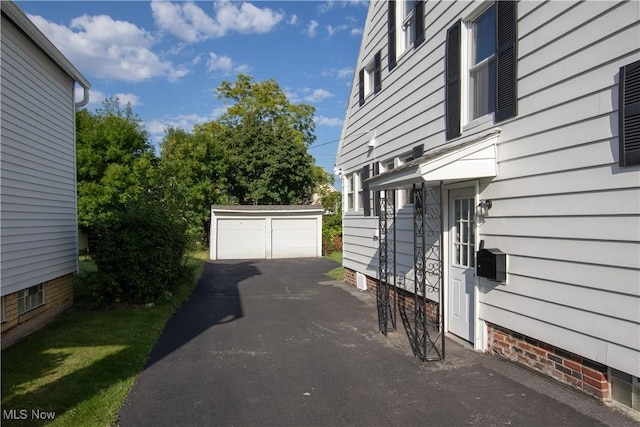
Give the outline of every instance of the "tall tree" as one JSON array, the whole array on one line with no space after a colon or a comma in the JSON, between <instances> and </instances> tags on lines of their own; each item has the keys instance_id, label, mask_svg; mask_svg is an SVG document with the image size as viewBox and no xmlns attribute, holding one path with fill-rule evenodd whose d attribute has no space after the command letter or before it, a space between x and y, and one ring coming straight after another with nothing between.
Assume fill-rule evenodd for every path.
<instances>
[{"instance_id":1,"label":"tall tree","mask_svg":"<svg viewBox=\"0 0 640 427\"><path fill-rule=\"evenodd\" d=\"M239 74L235 83L224 81L215 93L228 105L227 111L215 124L209 123L196 128L196 132L204 132L224 146L226 167L226 181L229 193L236 202L242 204L291 204L300 203L309 199L315 187L313 166L315 159L306 151L315 139L314 109L311 105L290 103L285 94L274 80L258 82L248 75Z\"/></svg>"},{"instance_id":2,"label":"tall tree","mask_svg":"<svg viewBox=\"0 0 640 427\"><path fill-rule=\"evenodd\" d=\"M84 109L77 111L76 118L78 201L78 220L80 227L86 228L109 217L118 209L128 202L147 196L155 184L156 178L155 164L156 160L146 132L141 121L132 111L130 105L121 106L117 99L106 99L102 108L92 113Z\"/></svg>"},{"instance_id":3,"label":"tall tree","mask_svg":"<svg viewBox=\"0 0 640 427\"><path fill-rule=\"evenodd\" d=\"M189 133L180 129L168 128L161 144L160 167L160 176L162 200L165 207L171 212L173 216L187 224L190 234L202 237L207 235L211 204L225 204L229 203L224 177L226 164L223 160L224 153L223 148L215 139L208 137L207 133L199 132Z\"/></svg>"}]
</instances>

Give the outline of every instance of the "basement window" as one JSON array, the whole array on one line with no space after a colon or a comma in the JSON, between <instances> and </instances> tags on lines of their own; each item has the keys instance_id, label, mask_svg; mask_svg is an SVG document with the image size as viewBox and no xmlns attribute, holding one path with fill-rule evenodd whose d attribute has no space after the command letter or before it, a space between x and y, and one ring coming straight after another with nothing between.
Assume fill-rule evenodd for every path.
<instances>
[{"instance_id":1,"label":"basement window","mask_svg":"<svg viewBox=\"0 0 640 427\"><path fill-rule=\"evenodd\" d=\"M20 315L38 307L44 304L44 289L43 284L40 284L18 291L18 315Z\"/></svg>"},{"instance_id":2,"label":"basement window","mask_svg":"<svg viewBox=\"0 0 640 427\"><path fill-rule=\"evenodd\" d=\"M612 368L610 377L611 395L612 400L628 407L636 411L640 411L640 379L631 375Z\"/></svg>"}]
</instances>

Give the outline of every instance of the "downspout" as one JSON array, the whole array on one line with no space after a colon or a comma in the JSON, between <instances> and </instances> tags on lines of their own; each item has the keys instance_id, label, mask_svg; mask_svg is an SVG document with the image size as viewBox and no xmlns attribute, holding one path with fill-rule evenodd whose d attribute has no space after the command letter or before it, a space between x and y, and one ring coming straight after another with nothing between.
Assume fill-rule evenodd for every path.
<instances>
[{"instance_id":1,"label":"downspout","mask_svg":"<svg viewBox=\"0 0 640 427\"><path fill-rule=\"evenodd\" d=\"M89 100L89 87L82 85L83 91L83 100L74 103L73 124L74 159L73 159L75 183L75 200L76 222L75 226L76 236L75 242L76 262L76 272L80 272L79 255L79 241L80 233L78 223L78 208L77 167L77 151L76 128L76 113L74 111L88 104ZM73 94L75 100L75 85L74 87Z\"/></svg>"},{"instance_id":2,"label":"downspout","mask_svg":"<svg viewBox=\"0 0 640 427\"><path fill-rule=\"evenodd\" d=\"M88 104L90 96L89 92L90 92L88 87L83 86L83 99L80 101L75 103L75 108L77 109L82 107Z\"/></svg>"}]
</instances>

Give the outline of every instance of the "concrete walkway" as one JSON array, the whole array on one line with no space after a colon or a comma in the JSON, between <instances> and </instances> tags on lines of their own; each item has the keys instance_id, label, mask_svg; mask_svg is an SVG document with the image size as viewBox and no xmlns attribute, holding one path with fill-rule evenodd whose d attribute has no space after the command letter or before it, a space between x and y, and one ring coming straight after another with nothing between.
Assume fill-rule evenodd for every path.
<instances>
[{"instance_id":1,"label":"concrete walkway","mask_svg":"<svg viewBox=\"0 0 640 427\"><path fill-rule=\"evenodd\" d=\"M593 400L494 356L476 353L448 340L445 361L424 363L413 357L403 331L385 337L377 331L375 297L344 284L328 280L323 274L337 265L326 259L296 260L222 261L210 262L191 298L169 321L120 413L120 425L125 426L377 426L461 426L465 425L574 426L638 426L635 422Z\"/></svg>"}]
</instances>

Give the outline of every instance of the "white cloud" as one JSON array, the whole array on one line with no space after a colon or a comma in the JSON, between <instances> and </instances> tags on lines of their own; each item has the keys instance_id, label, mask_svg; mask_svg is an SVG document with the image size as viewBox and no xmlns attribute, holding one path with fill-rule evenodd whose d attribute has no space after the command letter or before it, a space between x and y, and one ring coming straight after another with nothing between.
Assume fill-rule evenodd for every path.
<instances>
[{"instance_id":1,"label":"white cloud","mask_svg":"<svg viewBox=\"0 0 640 427\"><path fill-rule=\"evenodd\" d=\"M259 8L247 2L238 3L225 0L214 2L212 17L192 2L176 3L161 1L152 1L151 6L154 19L157 25L162 29L187 42L192 43L215 37L221 37L231 31L235 31L244 34L261 34L268 33L284 18L284 14L272 10L268 8Z\"/></svg>"},{"instance_id":2,"label":"white cloud","mask_svg":"<svg viewBox=\"0 0 640 427\"><path fill-rule=\"evenodd\" d=\"M334 77L340 79L349 79L353 77L354 69L351 67L345 67L340 69L332 68L321 73L322 76L330 77Z\"/></svg>"},{"instance_id":3,"label":"white cloud","mask_svg":"<svg viewBox=\"0 0 640 427\"><path fill-rule=\"evenodd\" d=\"M233 66L232 59L227 56L219 56L212 52L209 53L209 58L207 61L207 70L209 73L214 71L218 71L229 72L232 70Z\"/></svg>"},{"instance_id":4,"label":"white cloud","mask_svg":"<svg viewBox=\"0 0 640 427\"><path fill-rule=\"evenodd\" d=\"M348 6L363 6L367 7L370 0L342 0L338 1L334 0L327 0L318 6L318 11L321 13L325 13L337 6L344 8Z\"/></svg>"},{"instance_id":5,"label":"white cloud","mask_svg":"<svg viewBox=\"0 0 640 427\"><path fill-rule=\"evenodd\" d=\"M287 22L287 24L292 25L297 25L298 21L298 19L297 15L293 14L289 19Z\"/></svg>"},{"instance_id":6,"label":"white cloud","mask_svg":"<svg viewBox=\"0 0 640 427\"><path fill-rule=\"evenodd\" d=\"M323 116L317 116L316 115L315 120L316 125L321 126L334 127L338 127L342 126L343 120L342 120L338 118L331 118Z\"/></svg>"},{"instance_id":7,"label":"white cloud","mask_svg":"<svg viewBox=\"0 0 640 427\"><path fill-rule=\"evenodd\" d=\"M130 103L132 107L142 105L140 97L134 94L130 93L119 93L108 95L101 91L94 89L90 89L90 94L88 106L96 107L100 107L104 101L108 98L118 98L120 105L124 106L128 103ZM79 101L82 96L82 91L76 91L76 101Z\"/></svg>"},{"instance_id":8,"label":"white cloud","mask_svg":"<svg viewBox=\"0 0 640 427\"><path fill-rule=\"evenodd\" d=\"M364 31L360 28L352 28L350 32L350 35L353 36L357 36L362 34L363 32Z\"/></svg>"},{"instance_id":9,"label":"white cloud","mask_svg":"<svg viewBox=\"0 0 640 427\"><path fill-rule=\"evenodd\" d=\"M207 72L210 73L214 72L219 71L226 75L230 74L233 71L241 73L247 73L250 69L249 65L244 64L238 65L234 65L233 61L230 57L226 56L219 56L213 52L209 52L209 58L207 61Z\"/></svg>"},{"instance_id":10,"label":"white cloud","mask_svg":"<svg viewBox=\"0 0 640 427\"><path fill-rule=\"evenodd\" d=\"M179 128L189 132L192 130L195 125L202 124L214 120L218 118L227 111L227 106L215 107L208 116L202 116L194 113L192 114L184 114L172 116L167 116L147 122L146 121L145 126L151 137L154 143L160 143L168 127Z\"/></svg>"},{"instance_id":11,"label":"white cloud","mask_svg":"<svg viewBox=\"0 0 640 427\"><path fill-rule=\"evenodd\" d=\"M348 28L347 25L342 25L334 27L335 26L329 25L326 27L329 37L331 37L337 33L341 31L345 30Z\"/></svg>"},{"instance_id":12,"label":"white cloud","mask_svg":"<svg viewBox=\"0 0 640 427\"><path fill-rule=\"evenodd\" d=\"M42 32L58 47L67 58L82 71L96 77L131 82L138 82L156 77L167 76L170 80L186 75L189 71L185 68L176 69L170 61L163 61L150 49L156 41L151 34L131 23L113 19L106 15L89 16L83 15L73 19L68 27L47 20L37 15L28 16Z\"/></svg>"},{"instance_id":13,"label":"white cloud","mask_svg":"<svg viewBox=\"0 0 640 427\"><path fill-rule=\"evenodd\" d=\"M311 103L319 102L327 98L334 96L333 94L326 90L322 89L316 89L312 90L308 89L303 90L308 94L303 98L307 102L313 102Z\"/></svg>"},{"instance_id":14,"label":"white cloud","mask_svg":"<svg viewBox=\"0 0 640 427\"><path fill-rule=\"evenodd\" d=\"M125 105L129 103L132 107L142 105L142 103L139 96L129 93L118 93L113 96L118 99L121 105Z\"/></svg>"},{"instance_id":15,"label":"white cloud","mask_svg":"<svg viewBox=\"0 0 640 427\"><path fill-rule=\"evenodd\" d=\"M305 29L305 34L306 34L310 37L315 37L317 33L317 29L319 25L318 21L312 20L309 24L306 30Z\"/></svg>"}]
</instances>

